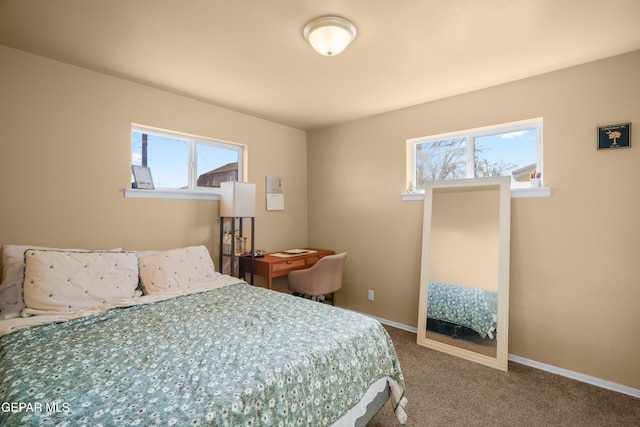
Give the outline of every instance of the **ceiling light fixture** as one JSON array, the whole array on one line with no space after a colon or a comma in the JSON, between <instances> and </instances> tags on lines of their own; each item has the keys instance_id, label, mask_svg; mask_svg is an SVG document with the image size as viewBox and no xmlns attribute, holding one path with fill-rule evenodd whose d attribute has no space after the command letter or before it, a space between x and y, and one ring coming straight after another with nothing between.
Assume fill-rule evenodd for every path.
<instances>
[{"instance_id":1,"label":"ceiling light fixture","mask_svg":"<svg viewBox=\"0 0 640 427\"><path fill-rule=\"evenodd\" d=\"M357 31L354 25L346 19L334 16L325 16L313 20L306 25L303 32L305 38L318 53L327 56L334 56L340 53L355 39Z\"/></svg>"}]
</instances>

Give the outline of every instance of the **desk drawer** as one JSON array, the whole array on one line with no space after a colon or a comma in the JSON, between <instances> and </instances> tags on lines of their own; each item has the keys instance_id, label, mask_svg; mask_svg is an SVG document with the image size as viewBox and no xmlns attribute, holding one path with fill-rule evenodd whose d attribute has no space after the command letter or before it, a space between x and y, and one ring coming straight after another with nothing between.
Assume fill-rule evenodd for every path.
<instances>
[{"instance_id":1,"label":"desk drawer","mask_svg":"<svg viewBox=\"0 0 640 427\"><path fill-rule=\"evenodd\" d=\"M277 272L294 268L300 268L305 267L305 259L298 259L294 260L288 260L280 263L276 263L272 265L272 270L273 272Z\"/></svg>"},{"instance_id":2,"label":"desk drawer","mask_svg":"<svg viewBox=\"0 0 640 427\"><path fill-rule=\"evenodd\" d=\"M321 257L318 255L314 255L306 258L306 265L309 266L310 266L316 263Z\"/></svg>"}]
</instances>

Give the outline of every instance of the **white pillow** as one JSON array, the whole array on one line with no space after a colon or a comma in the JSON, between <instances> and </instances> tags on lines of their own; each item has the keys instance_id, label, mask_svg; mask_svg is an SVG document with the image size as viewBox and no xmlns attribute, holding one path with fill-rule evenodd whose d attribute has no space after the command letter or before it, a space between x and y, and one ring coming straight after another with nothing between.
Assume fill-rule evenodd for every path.
<instances>
[{"instance_id":1,"label":"white pillow","mask_svg":"<svg viewBox=\"0 0 640 427\"><path fill-rule=\"evenodd\" d=\"M143 258L156 253L159 251L155 250L148 250L146 251L134 251L134 252L138 258L138 259Z\"/></svg>"},{"instance_id":2,"label":"white pillow","mask_svg":"<svg viewBox=\"0 0 640 427\"><path fill-rule=\"evenodd\" d=\"M58 250L81 252L89 252L85 249L63 249L53 248L31 245L4 245L2 256L2 282L0 285L0 319L5 319L19 317L21 311L24 307L22 286L24 273L24 254L27 249ZM110 249L109 252L121 252L122 248Z\"/></svg>"},{"instance_id":3,"label":"white pillow","mask_svg":"<svg viewBox=\"0 0 640 427\"><path fill-rule=\"evenodd\" d=\"M4 287L0 287L0 319L7 319L19 317L21 310L25 307L22 298L22 282L20 281Z\"/></svg>"},{"instance_id":4,"label":"white pillow","mask_svg":"<svg viewBox=\"0 0 640 427\"><path fill-rule=\"evenodd\" d=\"M34 250L30 249L25 252L24 293L24 301L27 308L49 312L72 312L95 306L106 305L116 300L134 297L138 282L138 268L136 254L129 252L79 252Z\"/></svg>"},{"instance_id":5,"label":"white pillow","mask_svg":"<svg viewBox=\"0 0 640 427\"><path fill-rule=\"evenodd\" d=\"M9 319L20 316L20 312L24 307L24 301L22 295L22 283L24 280L24 252L28 249L57 250L79 252L89 252L89 249L71 249L49 248L44 246L26 245L4 245L2 248L2 284L0 284L0 319ZM121 252L123 248L114 248L107 252Z\"/></svg>"},{"instance_id":6,"label":"white pillow","mask_svg":"<svg viewBox=\"0 0 640 427\"><path fill-rule=\"evenodd\" d=\"M172 289L187 287L193 283L211 279L217 277L213 261L205 246L194 246L158 252L139 259L139 273L143 286L148 293L160 292Z\"/></svg>"}]
</instances>

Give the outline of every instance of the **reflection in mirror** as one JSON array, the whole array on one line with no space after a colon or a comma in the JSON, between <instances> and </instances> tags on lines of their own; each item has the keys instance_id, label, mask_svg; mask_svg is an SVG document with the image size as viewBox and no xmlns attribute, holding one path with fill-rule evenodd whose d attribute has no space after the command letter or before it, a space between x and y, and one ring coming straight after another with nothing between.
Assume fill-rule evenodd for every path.
<instances>
[{"instance_id":1,"label":"reflection in mirror","mask_svg":"<svg viewBox=\"0 0 640 427\"><path fill-rule=\"evenodd\" d=\"M510 177L505 177L430 182L425 190L425 201L418 337L418 344L436 349L503 370L507 370L509 242L510 218Z\"/></svg>"}]
</instances>

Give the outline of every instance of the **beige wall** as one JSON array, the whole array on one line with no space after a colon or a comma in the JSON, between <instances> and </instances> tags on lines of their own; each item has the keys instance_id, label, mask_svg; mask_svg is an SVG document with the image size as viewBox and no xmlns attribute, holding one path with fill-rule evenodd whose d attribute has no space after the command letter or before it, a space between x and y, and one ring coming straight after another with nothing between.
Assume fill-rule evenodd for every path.
<instances>
[{"instance_id":1,"label":"beige wall","mask_svg":"<svg viewBox=\"0 0 640 427\"><path fill-rule=\"evenodd\" d=\"M256 245L267 250L304 246L307 240L306 169L306 132L290 128L147 87L0 46L0 181L1 197L0 244L27 244L65 247L145 249L164 249L201 244L207 245L217 265L219 234L219 201L126 199L122 190L130 185L131 142L130 125L136 123L244 144L248 147L249 181L257 183ZM281 175L286 187L286 211L268 213L265 208L265 175Z\"/></svg>"},{"instance_id":2,"label":"beige wall","mask_svg":"<svg viewBox=\"0 0 640 427\"><path fill-rule=\"evenodd\" d=\"M498 278L500 227L500 186L492 189L461 191L448 191L444 189L434 189L432 199L431 228L429 264L429 280L498 292Z\"/></svg>"},{"instance_id":3,"label":"beige wall","mask_svg":"<svg viewBox=\"0 0 640 427\"><path fill-rule=\"evenodd\" d=\"M430 103L312 132L308 136L309 241L311 245L349 252L343 289L335 297L339 305L410 326L417 326L423 203L401 200L400 194L405 188L405 139L539 117L544 117L544 146L545 184L553 188L550 199L512 199L509 353L598 378L640 389L639 342L640 330L640 197L638 174L640 162L640 141L637 128L632 133L632 148L615 151L596 151L596 125L628 122L640 128L640 51L626 55ZM375 290L375 302L367 301L367 289Z\"/></svg>"}]
</instances>

